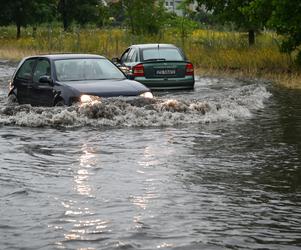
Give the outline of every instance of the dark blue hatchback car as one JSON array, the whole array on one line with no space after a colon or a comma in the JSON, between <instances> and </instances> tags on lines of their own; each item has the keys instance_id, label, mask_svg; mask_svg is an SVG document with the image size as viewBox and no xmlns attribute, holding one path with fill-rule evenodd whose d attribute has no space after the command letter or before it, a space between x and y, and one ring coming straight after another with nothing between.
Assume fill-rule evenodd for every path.
<instances>
[{"instance_id":1,"label":"dark blue hatchback car","mask_svg":"<svg viewBox=\"0 0 301 250\"><path fill-rule=\"evenodd\" d=\"M129 80L126 77L115 65L103 56L87 54L56 54L54 55L31 56L26 58L21 61L14 74L10 86L9 97L16 100L20 104L30 104L34 106L55 106L70 105L75 102L87 102L104 97L131 96L141 96L147 98L152 98L153 96L149 89L140 83L135 81Z\"/></svg>"}]
</instances>

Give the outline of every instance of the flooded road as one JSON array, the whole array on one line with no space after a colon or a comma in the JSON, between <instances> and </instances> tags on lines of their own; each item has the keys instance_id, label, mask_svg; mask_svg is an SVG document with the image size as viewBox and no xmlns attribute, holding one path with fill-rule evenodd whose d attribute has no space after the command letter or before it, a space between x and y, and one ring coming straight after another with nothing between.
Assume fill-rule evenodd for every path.
<instances>
[{"instance_id":1,"label":"flooded road","mask_svg":"<svg viewBox=\"0 0 301 250\"><path fill-rule=\"evenodd\" d=\"M224 249L301 249L301 93L274 88L268 83L230 79L199 78L194 91L164 92L157 93L154 100L116 98L104 100L87 106L44 108L6 104L7 82L15 68L7 63L1 61L0 66L0 249L7 249Z\"/></svg>"}]
</instances>

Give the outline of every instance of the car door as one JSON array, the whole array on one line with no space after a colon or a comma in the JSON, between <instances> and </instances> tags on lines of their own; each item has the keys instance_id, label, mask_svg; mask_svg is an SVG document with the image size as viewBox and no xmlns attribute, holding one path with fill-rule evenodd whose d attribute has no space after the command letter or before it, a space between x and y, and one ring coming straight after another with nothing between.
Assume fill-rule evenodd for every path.
<instances>
[{"instance_id":1,"label":"car door","mask_svg":"<svg viewBox=\"0 0 301 250\"><path fill-rule=\"evenodd\" d=\"M46 58L39 58L36 63L33 72L33 78L32 76L33 83L31 87L30 89L29 87L29 92L31 96L31 104L35 106L53 106L54 102L54 96L55 92L52 84L43 82L43 83L39 82L40 77L45 76L52 78L51 75L51 66L50 61Z\"/></svg>"},{"instance_id":2,"label":"car door","mask_svg":"<svg viewBox=\"0 0 301 250\"><path fill-rule=\"evenodd\" d=\"M17 90L17 97L19 104L31 104L31 98L30 89L32 85L33 71L35 65L37 60L36 58L32 58L25 60L18 70L13 81L14 86Z\"/></svg>"}]
</instances>

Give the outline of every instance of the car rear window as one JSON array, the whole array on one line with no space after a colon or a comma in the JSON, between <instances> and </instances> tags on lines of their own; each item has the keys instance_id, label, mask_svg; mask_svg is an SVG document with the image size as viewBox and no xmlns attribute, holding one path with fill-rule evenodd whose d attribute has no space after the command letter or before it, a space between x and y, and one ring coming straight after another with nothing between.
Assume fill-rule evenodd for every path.
<instances>
[{"instance_id":1,"label":"car rear window","mask_svg":"<svg viewBox=\"0 0 301 250\"><path fill-rule=\"evenodd\" d=\"M182 55L180 53L178 49L174 48L159 48L155 47L157 48L153 48L143 49L142 52L142 61L150 60L154 59L161 59L173 61L183 61L184 59Z\"/></svg>"}]
</instances>

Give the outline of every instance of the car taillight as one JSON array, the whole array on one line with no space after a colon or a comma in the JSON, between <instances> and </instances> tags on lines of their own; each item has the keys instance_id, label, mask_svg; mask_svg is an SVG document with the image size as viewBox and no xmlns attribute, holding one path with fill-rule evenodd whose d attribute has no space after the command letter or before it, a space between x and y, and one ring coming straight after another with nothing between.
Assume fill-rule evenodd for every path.
<instances>
[{"instance_id":1,"label":"car taillight","mask_svg":"<svg viewBox=\"0 0 301 250\"><path fill-rule=\"evenodd\" d=\"M193 75L194 73L194 69L193 64L189 63L187 63L186 66L186 75Z\"/></svg>"},{"instance_id":2,"label":"car taillight","mask_svg":"<svg viewBox=\"0 0 301 250\"><path fill-rule=\"evenodd\" d=\"M133 72L133 76L137 77L142 76L144 76L144 66L141 64L137 64L139 65L134 66L132 72Z\"/></svg>"}]
</instances>

